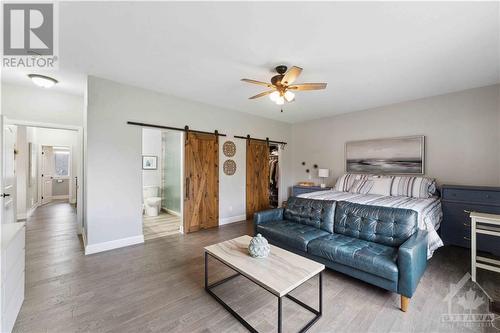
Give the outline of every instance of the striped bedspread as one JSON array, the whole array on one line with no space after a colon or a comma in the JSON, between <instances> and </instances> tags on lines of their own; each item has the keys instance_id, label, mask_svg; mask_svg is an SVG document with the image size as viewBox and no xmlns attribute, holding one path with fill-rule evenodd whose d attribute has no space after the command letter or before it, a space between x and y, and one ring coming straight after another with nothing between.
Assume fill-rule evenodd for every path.
<instances>
[{"instance_id":1,"label":"striped bedspread","mask_svg":"<svg viewBox=\"0 0 500 333\"><path fill-rule=\"evenodd\" d=\"M334 190L327 191L323 191L307 193L299 195L299 197L321 200L325 200L346 201L355 203L379 206L399 208L412 209L418 213L418 224L419 228L428 231L429 235L428 242L428 258L432 257L434 251L444 245L436 230L439 229L442 218L442 211L440 199L436 197L421 199L399 196L386 196L371 194L358 194L347 192L341 192Z\"/></svg>"}]
</instances>

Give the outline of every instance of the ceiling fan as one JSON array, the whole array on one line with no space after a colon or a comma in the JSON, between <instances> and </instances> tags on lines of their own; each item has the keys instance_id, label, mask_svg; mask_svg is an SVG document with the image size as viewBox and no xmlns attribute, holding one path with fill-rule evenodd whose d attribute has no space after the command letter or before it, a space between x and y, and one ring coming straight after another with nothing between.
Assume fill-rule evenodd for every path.
<instances>
[{"instance_id":1,"label":"ceiling fan","mask_svg":"<svg viewBox=\"0 0 500 333\"><path fill-rule=\"evenodd\" d=\"M251 97L248 99L254 99L269 95L270 99L278 105L282 105L286 102L290 102L294 101L295 97L294 91L320 90L326 88L327 83L313 83L293 84L302 71L302 68L295 66L291 67L287 72L287 66L283 65L279 65L275 69L278 74L272 77L270 83L249 79L240 79L242 81L263 86L270 88L271 89Z\"/></svg>"}]
</instances>

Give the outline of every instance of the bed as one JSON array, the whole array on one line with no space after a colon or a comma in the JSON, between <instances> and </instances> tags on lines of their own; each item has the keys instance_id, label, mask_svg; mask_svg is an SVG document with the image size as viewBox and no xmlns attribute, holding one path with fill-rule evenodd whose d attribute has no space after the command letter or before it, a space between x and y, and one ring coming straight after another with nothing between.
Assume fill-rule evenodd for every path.
<instances>
[{"instance_id":1,"label":"bed","mask_svg":"<svg viewBox=\"0 0 500 333\"><path fill-rule=\"evenodd\" d=\"M313 192L298 195L298 197L322 200L346 201L356 203L369 205L389 207L411 209L418 213L418 224L419 228L428 231L429 235L428 242L428 258L431 258L435 250L442 246L443 243L437 232L440 226L442 218L442 211L440 199L436 196L424 199L401 196L388 196L376 194L363 194L339 191L335 190L329 190L325 191Z\"/></svg>"}]
</instances>

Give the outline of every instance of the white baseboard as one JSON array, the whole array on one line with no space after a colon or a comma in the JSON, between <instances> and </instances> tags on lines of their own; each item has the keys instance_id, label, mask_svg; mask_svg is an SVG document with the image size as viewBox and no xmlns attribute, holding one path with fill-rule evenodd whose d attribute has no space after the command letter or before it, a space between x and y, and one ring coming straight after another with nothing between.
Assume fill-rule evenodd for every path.
<instances>
[{"instance_id":1,"label":"white baseboard","mask_svg":"<svg viewBox=\"0 0 500 333\"><path fill-rule=\"evenodd\" d=\"M234 216L225 218L220 218L219 221L219 225L223 225L246 220L246 215L236 215L238 216Z\"/></svg>"},{"instance_id":2,"label":"white baseboard","mask_svg":"<svg viewBox=\"0 0 500 333\"><path fill-rule=\"evenodd\" d=\"M17 213L17 221L19 221L26 220L27 218L27 214L25 213Z\"/></svg>"},{"instance_id":3,"label":"white baseboard","mask_svg":"<svg viewBox=\"0 0 500 333\"><path fill-rule=\"evenodd\" d=\"M87 255L106 251L138 244L144 243L144 235L139 235L137 236L129 237L101 243L94 244L90 244L85 246L85 255Z\"/></svg>"},{"instance_id":4,"label":"white baseboard","mask_svg":"<svg viewBox=\"0 0 500 333\"><path fill-rule=\"evenodd\" d=\"M164 209L166 212L172 215L179 217L181 217L181 216L180 212L178 212L168 209Z\"/></svg>"}]
</instances>

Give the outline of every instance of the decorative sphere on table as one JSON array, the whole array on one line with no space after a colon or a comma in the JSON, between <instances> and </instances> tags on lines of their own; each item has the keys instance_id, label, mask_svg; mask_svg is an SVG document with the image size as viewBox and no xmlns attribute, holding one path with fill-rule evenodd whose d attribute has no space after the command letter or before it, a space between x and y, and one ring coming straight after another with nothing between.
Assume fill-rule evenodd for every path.
<instances>
[{"instance_id":1,"label":"decorative sphere on table","mask_svg":"<svg viewBox=\"0 0 500 333\"><path fill-rule=\"evenodd\" d=\"M249 244L248 250L250 255L251 256L255 258L264 258L268 256L270 252L270 247L267 240L260 234L257 234L256 236L252 238Z\"/></svg>"}]
</instances>

